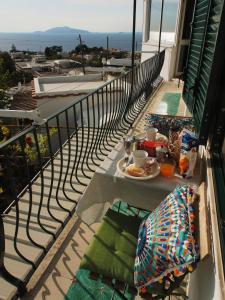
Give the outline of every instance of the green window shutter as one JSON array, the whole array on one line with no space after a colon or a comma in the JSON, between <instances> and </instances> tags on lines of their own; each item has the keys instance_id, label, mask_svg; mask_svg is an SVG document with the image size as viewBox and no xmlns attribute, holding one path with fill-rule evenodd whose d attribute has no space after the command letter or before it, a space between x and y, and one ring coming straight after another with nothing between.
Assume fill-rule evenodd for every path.
<instances>
[{"instance_id":1,"label":"green window shutter","mask_svg":"<svg viewBox=\"0 0 225 300\"><path fill-rule=\"evenodd\" d=\"M185 72L185 79L183 93L184 100L188 108L193 115L195 126L198 133L201 144L205 144L207 140L209 132L209 123L213 110L213 100L215 100L216 92L216 81L218 76L217 71L218 66L214 63L220 63L216 55L220 53L220 49L218 36L222 34L221 17L224 12L224 0L196 0L192 26L192 31L187 64Z\"/></svg>"}]
</instances>

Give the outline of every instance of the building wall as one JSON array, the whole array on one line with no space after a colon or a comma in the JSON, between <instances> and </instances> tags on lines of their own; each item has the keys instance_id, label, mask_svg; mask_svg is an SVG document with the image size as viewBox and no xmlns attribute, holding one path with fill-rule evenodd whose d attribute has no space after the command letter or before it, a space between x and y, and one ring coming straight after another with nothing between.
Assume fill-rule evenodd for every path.
<instances>
[{"instance_id":1,"label":"building wall","mask_svg":"<svg viewBox=\"0 0 225 300\"><path fill-rule=\"evenodd\" d=\"M166 49L165 55L165 59L161 74L165 81L171 80L175 75L178 56L178 52L177 52L180 35L180 33L183 15L182 10L184 6L184 1L179 0L178 10L176 24L175 33L162 32L161 41L161 45L160 50ZM145 10L149 9L149 0L144 0L144 12L143 14L144 18L143 25L143 30L142 55L141 60L142 62L148 59L154 55L154 53L146 53L152 51L158 52L158 43L159 45L158 36L160 35L155 32L149 32L151 29L149 25L149 19L152 16ZM153 36L153 38L150 37Z\"/></svg>"},{"instance_id":2,"label":"building wall","mask_svg":"<svg viewBox=\"0 0 225 300\"><path fill-rule=\"evenodd\" d=\"M56 76L44 77L40 77L34 78L34 84L35 92L37 96L48 96L45 94L49 92L43 92L41 89L42 84L46 83L51 84L63 84L77 82L89 82L102 81L102 74L87 74L89 75L77 76ZM59 92L55 92L55 94L62 94L62 91Z\"/></svg>"},{"instance_id":3,"label":"building wall","mask_svg":"<svg viewBox=\"0 0 225 300\"><path fill-rule=\"evenodd\" d=\"M176 51L175 46L170 44L166 45L167 44L163 44L161 48L161 52L163 49L167 49L165 51L165 57L164 64L162 68L160 76L161 75L164 79L166 81L168 81L172 79L174 74L174 68L175 62L176 56L175 58ZM142 62L150 58L156 54L154 53L144 53L150 51L155 51L157 54L158 48L158 46L154 46L153 47L152 42L148 41L150 42L144 43L142 45L142 51L144 51L141 58Z\"/></svg>"}]
</instances>

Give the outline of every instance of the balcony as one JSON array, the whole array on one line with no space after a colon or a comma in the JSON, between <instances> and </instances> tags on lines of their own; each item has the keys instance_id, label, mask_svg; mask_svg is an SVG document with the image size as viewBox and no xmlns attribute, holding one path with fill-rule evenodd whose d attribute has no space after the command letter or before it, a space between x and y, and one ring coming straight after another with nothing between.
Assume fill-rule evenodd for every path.
<instances>
[{"instance_id":1,"label":"balcony","mask_svg":"<svg viewBox=\"0 0 225 300\"><path fill-rule=\"evenodd\" d=\"M55 254L55 261L68 241L74 252L69 256L65 255L63 262L64 267L69 273L63 273L63 284L58 283L59 295L65 293L65 284L71 282L72 275L79 263L78 257L80 258L94 230L82 224L75 214L76 206L84 190L89 183L96 169L121 138L131 129L143 109L149 106L151 96L160 84L159 74L164 60L164 51L134 68L133 72L131 71L112 81L107 83L86 97L65 108L55 115L49 118L42 125L34 125L8 140L0 146L2 168L4 184L1 202L0 231L0 285L0 299L11 299L26 292L33 288L46 267L51 261ZM67 259L73 261L75 268L73 272L67 265ZM62 274L57 274L53 270L55 283ZM34 298L28 294L28 298ZM49 274L47 269L45 275Z\"/></svg>"}]
</instances>

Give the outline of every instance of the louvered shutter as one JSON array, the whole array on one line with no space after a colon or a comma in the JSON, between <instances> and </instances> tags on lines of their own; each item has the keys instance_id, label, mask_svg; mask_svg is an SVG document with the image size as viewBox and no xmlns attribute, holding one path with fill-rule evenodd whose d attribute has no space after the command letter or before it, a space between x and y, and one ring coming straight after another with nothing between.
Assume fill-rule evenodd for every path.
<instances>
[{"instance_id":1,"label":"louvered shutter","mask_svg":"<svg viewBox=\"0 0 225 300\"><path fill-rule=\"evenodd\" d=\"M213 99L216 94L216 86L215 81L218 74L216 74L215 57L216 49L218 45L218 34L221 33L221 18L224 8L224 0L196 0L192 26L192 30L187 63L185 74L185 79L183 93L184 100L188 108L193 115L195 126L198 133L201 144L205 144L207 140L209 131L209 122L211 115L213 103Z\"/></svg>"}]
</instances>

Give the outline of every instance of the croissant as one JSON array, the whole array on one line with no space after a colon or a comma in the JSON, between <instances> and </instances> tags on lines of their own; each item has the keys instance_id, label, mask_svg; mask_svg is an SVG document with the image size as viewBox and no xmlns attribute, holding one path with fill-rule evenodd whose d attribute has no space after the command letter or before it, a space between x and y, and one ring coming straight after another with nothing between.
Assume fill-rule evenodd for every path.
<instances>
[{"instance_id":1,"label":"croissant","mask_svg":"<svg viewBox=\"0 0 225 300\"><path fill-rule=\"evenodd\" d=\"M145 172L145 170L143 169L132 165L133 166L129 166L127 169L127 173L132 176L137 177L142 177L146 175Z\"/></svg>"}]
</instances>

